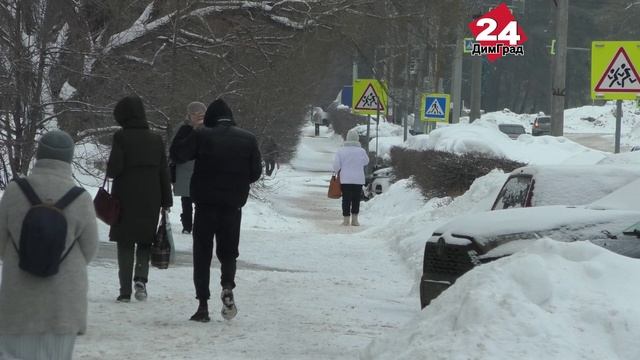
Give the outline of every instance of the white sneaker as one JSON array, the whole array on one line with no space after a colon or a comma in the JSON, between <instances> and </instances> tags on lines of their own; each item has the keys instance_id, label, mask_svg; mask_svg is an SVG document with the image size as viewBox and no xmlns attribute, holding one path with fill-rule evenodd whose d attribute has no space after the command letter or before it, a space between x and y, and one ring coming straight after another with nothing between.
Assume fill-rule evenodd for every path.
<instances>
[{"instance_id":1,"label":"white sneaker","mask_svg":"<svg viewBox=\"0 0 640 360\"><path fill-rule=\"evenodd\" d=\"M134 297L139 301L144 301L147 299L147 295L146 286L142 281L136 281L134 284L134 291L135 289Z\"/></svg>"},{"instance_id":2,"label":"white sneaker","mask_svg":"<svg viewBox=\"0 0 640 360\"><path fill-rule=\"evenodd\" d=\"M342 223L343 226L348 226L350 223L350 218L349 216L345 216Z\"/></svg>"},{"instance_id":3,"label":"white sneaker","mask_svg":"<svg viewBox=\"0 0 640 360\"><path fill-rule=\"evenodd\" d=\"M360 224L358 220L358 214L352 214L351 219L351 225L354 226L360 226Z\"/></svg>"},{"instance_id":4,"label":"white sneaker","mask_svg":"<svg viewBox=\"0 0 640 360\"><path fill-rule=\"evenodd\" d=\"M234 318L237 314L237 309L235 305L233 293L231 289L223 289L221 294L221 298L223 305L221 312L222 316L225 320L230 320Z\"/></svg>"}]
</instances>

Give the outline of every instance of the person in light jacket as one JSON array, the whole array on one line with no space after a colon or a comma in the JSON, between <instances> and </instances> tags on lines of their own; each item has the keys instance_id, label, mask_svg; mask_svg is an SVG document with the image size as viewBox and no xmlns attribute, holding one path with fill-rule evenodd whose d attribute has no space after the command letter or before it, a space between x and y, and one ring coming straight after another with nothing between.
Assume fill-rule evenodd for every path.
<instances>
[{"instance_id":1,"label":"person in light jacket","mask_svg":"<svg viewBox=\"0 0 640 360\"><path fill-rule=\"evenodd\" d=\"M359 142L359 136L356 130L353 129L348 132L346 141L343 146L339 149L334 158L333 169L335 173L339 174L341 184L342 198L343 225L359 226L358 216L361 198L362 187L365 183L365 175L364 168L369 162L369 158L366 152L361 146Z\"/></svg>"},{"instance_id":2,"label":"person in light jacket","mask_svg":"<svg viewBox=\"0 0 640 360\"><path fill-rule=\"evenodd\" d=\"M184 163L177 163L176 159L171 159L172 164L175 168L175 178L173 179L173 195L181 197L182 212L180 216L183 229L182 234L191 234L193 226L193 202L190 193L190 185L191 179L194 169L195 160L191 160ZM192 102L187 107L187 117L180 127L191 124L193 122L202 122L207 108L202 102Z\"/></svg>"},{"instance_id":3,"label":"person in light jacket","mask_svg":"<svg viewBox=\"0 0 640 360\"><path fill-rule=\"evenodd\" d=\"M58 273L48 277L37 277L19 268L19 256L12 242L19 247L23 220L32 206L15 182L10 182L0 202L0 259L2 263L2 277L0 283L0 359L45 360L70 360L77 335L85 333L87 325L88 285L87 265L94 257L97 251L98 237L95 211L90 193L85 192L68 205L63 211L67 224L66 249L71 249L60 265ZM69 134L57 130L46 133L39 141L35 165L26 179L43 202L56 202L75 185L71 170L71 163L74 151L74 143Z\"/></svg>"}]
</instances>

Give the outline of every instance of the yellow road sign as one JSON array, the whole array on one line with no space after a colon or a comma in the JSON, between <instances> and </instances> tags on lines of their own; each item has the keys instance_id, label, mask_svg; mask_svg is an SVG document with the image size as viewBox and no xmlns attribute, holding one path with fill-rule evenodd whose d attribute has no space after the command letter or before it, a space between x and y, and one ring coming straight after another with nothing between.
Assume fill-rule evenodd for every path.
<instances>
[{"instance_id":1,"label":"yellow road sign","mask_svg":"<svg viewBox=\"0 0 640 360\"><path fill-rule=\"evenodd\" d=\"M352 111L356 113L367 115L376 115L379 109L381 115L385 113L388 105L386 88L384 84L375 79L356 79L353 84Z\"/></svg>"},{"instance_id":2,"label":"yellow road sign","mask_svg":"<svg viewBox=\"0 0 640 360\"><path fill-rule=\"evenodd\" d=\"M640 41L594 41L592 45L591 90L591 95L592 99L604 100L632 100L637 99L640 94L640 76L637 70L640 65Z\"/></svg>"}]
</instances>

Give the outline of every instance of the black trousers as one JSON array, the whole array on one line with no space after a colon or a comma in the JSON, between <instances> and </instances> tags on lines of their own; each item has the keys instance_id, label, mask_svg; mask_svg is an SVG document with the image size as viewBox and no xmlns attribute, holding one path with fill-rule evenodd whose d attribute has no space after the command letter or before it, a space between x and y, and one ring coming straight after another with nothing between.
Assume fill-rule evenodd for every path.
<instances>
[{"instance_id":1,"label":"black trousers","mask_svg":"<svg viewBox=\"0 0 640 360\"><path fill-rule=\"evenodd\" d=\"M196 204L193 238L193 255L194 271L193 276L197 300L208 300L210 296L210 269L215 238L216 255L221 264L221 287L231 289L235 288L236 259L240 255L238 250L241 220L241 209L235 208L215 206Z\"/></svg>"},{"instance_id":2,"label":"black trousers","mask_svg":"<svg viewBox=\"0 0 640 360\"><path fill-rule=\"evenodd\" d=\"M343 216L347 217L353 214L358 214L360 205L361 197L362 185L356 184L341 184L342 196L342 206Z\"/></svg>"},{"instance_id":3,"label":"black trousers","mask_svg":"<svg viewBox=\"0 0 640 360\"><path fill-rule=\"evenodd\" d=\"M193 227L193 203L191 197L181 197L182 211L180 216L182 225L184 230L191 231Z\"/></svg>"},{"instance_id":4,"label":"black trousers","mask_svg":"<svg viewBox=\"0 0 640 360\"><path fill-rule=\"evenodd\" d=\"M265 172L267 176L271 176L271 175L275 169L276 163L275 159L265 159Z\"/></svg>"},{"instance_id":5,"label":"black trousers","mask_svg":"<svg viewBox=\"0 0 640 360\"><path fill-rule=\"evenodd\" d=\"M149 270L150 252L150 244L136 244L132 242L121 242L123 241L117 243L117 253L119 273L120 291L120 295L131 295L132 291L132 276L134 281L140 281L147 283ZM135 261L135 270L134 267L134 259Z\"/></svg>"}]
</instances>

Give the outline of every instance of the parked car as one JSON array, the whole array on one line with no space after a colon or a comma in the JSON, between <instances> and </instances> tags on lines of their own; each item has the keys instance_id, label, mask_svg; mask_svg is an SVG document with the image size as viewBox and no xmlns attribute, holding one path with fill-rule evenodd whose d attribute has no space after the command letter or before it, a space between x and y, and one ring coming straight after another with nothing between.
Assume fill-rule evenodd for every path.
<instances>
[{"instance_id":1,"label":"parked car","mask_svg":"<svg viewBox=\"0 0 640 360\"><path fill-rule=\"evenodd\" d=\"M532 125L532 136L547 135L551 135L551 117L544 115L538 115L535 119Z\"/></svg>"},{"instance_id":2,"label":"parked car","mask_svg":"<svg viewBox=\"0 0 640 360\"><path fill-rule=\"evenodd\" d=\"M602 210L571 206L554 205L528 208L519 208L486 212L457 218L436 230L425 244L423 270L420 286L420 301L423 308L455 282L460 276L477 266L517 252L539 238L548 237L558 241L570 242L587 240L622 255L640 259L640 212L624 210Z\"/></svg>"},{"instance_id":3,"label":"parked car","mask_svg":"<svg viewBox=\"0 0 640 360\"><path fill-rule=\"evenodd\" d=\"M491 209L493 210L522 207L528 207L550 205L583 205L588 204L640 178L640 168L615 165L576 165L572 166L562 165L534 165L519 168L511 172L497 196Z\"/></svg>"},{"instance_id":4,"label":"parked car","mask_svg":"<svg viewBox=\"0 0 640 360\"><path fill-rule=\"evenodd\" d=\"M460 276L477 265L514 253L533 240L546 236L561 241L588 240L626 256L640 257L640 239L635 235L623 234L628 228L640 222L640 171L633 168L609 165L589 166L529 166L513 170L494 201L491 211L460 216L435 230L425 245L422 277L420 287L421 306L425 307Z\"/></svg>"},{"instance_id":5,"label":"parked car","mask_svg":"<svg viewBox=\"0 0 640 360\"><path fill-rule=\"evenodd\" d=\"M639 151L640 149L640 145L636 145L634 146L629 150L632 152Z\"/></svg>"},{"instance_id":6,"label":"parked car","mask_svg":"<svg viewBox=\"0 0 640 360\"><path fill-rule=\"evenodd\" d=\"M516 139L521 135L526 133L525 127L519 124L499 124L498 127L500 131L506 134L512 139Z\"/></svg>"},{"instance_id":7,"label":"parked car","mask_svg":"<svg viewBox=\"0 0 640 360\"><path fill-rule=\"evenodd\" d=\"M389 167L376 170L369 176L367 176L365 186L363 190L363 199L367 200L371 199L377 195L379 195L386 191L390 187L393 168L392 167Z\"/></svg>"}]
</instances>

